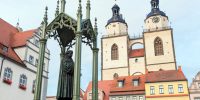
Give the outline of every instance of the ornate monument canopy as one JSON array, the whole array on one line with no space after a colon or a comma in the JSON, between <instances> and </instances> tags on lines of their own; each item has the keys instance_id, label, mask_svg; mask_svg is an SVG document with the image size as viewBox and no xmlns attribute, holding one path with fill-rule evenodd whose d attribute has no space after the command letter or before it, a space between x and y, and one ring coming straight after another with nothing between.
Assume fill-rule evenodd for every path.
<instances>
[{"instance_id":1,"label":"ornate monument canopy","mask_svg":"<svg viewBox=\"0 0 200 100\"><path fill-rule=\"evenodd\" d=\"M77 20L73 18L64 12L64 9L63 12L59 13L59 6L57 6L56 17L51 23L47 26L46 31L49 37L54 37L59 43L61 45L64 47L69 47L68 49L73 45L76 43L72 43L75 38L75 37L77 30ZM91 42L92 43L95 37L96 36L91 23L91 20L88 18L81 20L81 28L82 38L82 42L87 44L88 45L92 48ZM62 0L61 3L66 3L65 2L65 0L64 1ZM62 7L63 4L61 4ZM89 9L91 8L89 7L88 7ZM60 8L63 9L65 8ZM58 3L59 5L59 2Z\"/></svg>"},{"instance_id":2,"label":"ornate monument canopy","mask_svg":"<svg viewBox=\"0 0 200 100\"><path fill-rule=\"evenodd\" d=\"M40 100L41 96L42 77L43 73L43 66L45 54L45 47L47 39L52 37L59 42L60 48L61 48L61 52L60 56L61 58L59 79L58 82L57 99L60 100L64 100L61 98L69 98L65 100L70 100L73 98L73 100L79 100L80 92L80 79L81 59L81 52L82 42L85 43L90 46L90 47L93 52L93 62L92 83L93 81L92 88L93 88L92 92L92 96L93 100L97 100L98 98L98 83L98 71L98 53L99 49L97 47L97 34L98 36L97 27L97 20L95 17L95 21L94 30L90 19L90 0L87 0L86 15L86 19L82 19L82 11L81 0L79 0L79 4L78 8L77 19L75 19L71 17L67 14L65 12L65 7L66 1L64 0L59 0L61 1L57 1L57 6L55 15L55 19L49 24L48 25L47 18L47 6L46 9L43 23L42 33L42 37L40 40L39 60L39 64L37 69L36 90L34 97L34 100ZM74 72L73 85L68 86L68 88L72 88L73 89L73 93L70 92L62 94L63 91L65 91L62 86L63 80L63 74L65 70L63 66L64 66L65 55L74 44L75 46L75 55ZM61 9L59 12L59 2L61 2ZM73 97L72 97L66 96L69 94L73 94Z\"/></svg>"}]
</instances>

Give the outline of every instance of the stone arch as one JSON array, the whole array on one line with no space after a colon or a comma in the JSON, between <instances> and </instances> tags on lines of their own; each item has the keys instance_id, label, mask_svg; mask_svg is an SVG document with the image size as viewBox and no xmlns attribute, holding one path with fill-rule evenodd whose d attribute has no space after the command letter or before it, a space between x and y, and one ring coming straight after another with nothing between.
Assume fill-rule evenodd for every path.
<instances>
[{"instance_id":1,"label":"stone arch","mask_svg":"<svg viewBox=\"0 0 200 100\"><path fill-rule=\"evenodd\" d=\"M143 73L141 72L136 72L132 74L132 76L137 75L143 75Z\"/></svg>"}]
</instances>

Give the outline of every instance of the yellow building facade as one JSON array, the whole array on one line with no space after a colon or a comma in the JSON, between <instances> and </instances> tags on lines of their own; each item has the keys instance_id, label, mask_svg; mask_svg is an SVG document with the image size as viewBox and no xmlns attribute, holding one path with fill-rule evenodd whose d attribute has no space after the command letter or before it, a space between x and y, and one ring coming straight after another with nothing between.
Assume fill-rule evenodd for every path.
<instances>
[{"instance_id":1,"label":"yellow building facade","mask_svg":"<svg viewBox=\"0 0 200 100\"><path fill-rule=\"evenodd\" d=\"M169 71L159 71L147 73L146 81L145 86L146 100L191 100L189 99L188 84L187 79L185 77L180 67L177 71L173 70Z\"/></svg>"}]
</instances>

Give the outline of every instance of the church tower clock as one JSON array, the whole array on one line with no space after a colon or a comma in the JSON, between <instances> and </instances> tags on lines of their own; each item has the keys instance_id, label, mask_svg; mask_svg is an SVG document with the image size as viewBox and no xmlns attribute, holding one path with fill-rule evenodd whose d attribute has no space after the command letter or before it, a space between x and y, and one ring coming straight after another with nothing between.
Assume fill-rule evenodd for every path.
<instances>
[{"instance_id":1,"label":"church tower clock","mask_svg":"<svg viewBox=\"0 0 200 100\"><path fill-rule=\"evenodd\" d=\"M102 61L102 80L111 80L115 77L120 76L128 76L128 37L128 26L124 19L123 18L121 13L120 15L120 10L119 6L115 4L112 8L112 18L108 20L106 27L105 25L106 30L106 34L101 38L101 47L102 51L101 55Z\"/></svg>"},{"instance_id":2,"label":"church tower clock","mask_svg":"<svg viewBox=\"0 0 200 100\"><path fill-rule=\"evenodd\" d=\"M176 68L176 62L174 49L173 36L173 30L169 25L169 21L168 17L164 12L160 10L159 5L159 0L151 0L151 7L152 5L151 11L147 16L144 22L145 22L144 28L145 27L143 34L144 38L145 52L145 64L148 70L151 71L156 71L161 69L166 70L175 70Z\"/></svg>"}]
</instances>

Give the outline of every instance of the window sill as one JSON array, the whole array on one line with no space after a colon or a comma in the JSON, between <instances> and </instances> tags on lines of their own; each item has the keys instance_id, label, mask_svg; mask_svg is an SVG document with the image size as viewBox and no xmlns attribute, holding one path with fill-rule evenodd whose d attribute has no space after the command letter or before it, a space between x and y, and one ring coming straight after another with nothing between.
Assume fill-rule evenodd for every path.
<instances>
[{"instance_id":1,"label":"window sill","mask_svg":"<svg viewBox=\"0 0 200 100\"><path fill-rule=\"evenodd\" d=\"M9 85L13 84L12 83L12 80L7 79L3 79L3 82Z\"/></svg>"},{"instance_id":2,"label":"window sill","mask_svg":"<svg viewBox=\"0 0 200 100\"><path fill-rule=\"evenodd\" d=\"M19 84L19 88L23 90L26 90L26 86L20 85Z\"/></svg>"}]
</instances>

